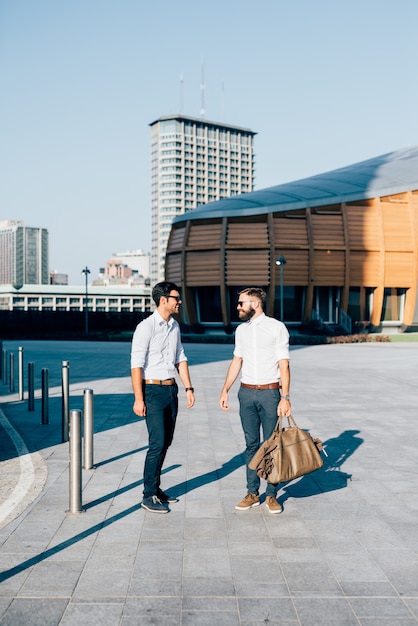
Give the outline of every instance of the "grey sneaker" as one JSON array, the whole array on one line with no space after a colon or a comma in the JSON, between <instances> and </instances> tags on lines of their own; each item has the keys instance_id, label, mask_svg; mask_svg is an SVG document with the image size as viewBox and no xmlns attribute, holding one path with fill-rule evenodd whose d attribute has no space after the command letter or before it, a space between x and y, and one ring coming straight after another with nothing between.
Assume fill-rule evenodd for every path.
<instances>
[{"instance_id":1,"label":"grey sneaker","mask_svg":"<svg viewBox=\"0 0 418 626\"><path fill-rule=\"evenodd\" d=\"M176 503L180 500L174 496L164 493L161 489L157 489L157 496L162 503Z\"/></svg>"},{"instance_id":2,"label":"grey sneaker","mask_svg":"<svg viewBox=\"0 0 418 626\"><path fill-rule=\"evenodd\" d=\"M235 507L235 509L240 510L246 510L256 506L260 506L260 499L258 495L254 494L248 493L241 502L238 503Z\"/></svg>"},{"instance_id":3,"label":"grey sneaker","mask_svg":"<svg viewBox=\"0 0 418 626\"><path fill-rule=\"evenodd\" d=\"M141 506L148 511L154 513L159 513L164 514L170 512L167 506L161 502L159 498L155 495L150 497L143 499Z\"/></svg>"}]
</instances>

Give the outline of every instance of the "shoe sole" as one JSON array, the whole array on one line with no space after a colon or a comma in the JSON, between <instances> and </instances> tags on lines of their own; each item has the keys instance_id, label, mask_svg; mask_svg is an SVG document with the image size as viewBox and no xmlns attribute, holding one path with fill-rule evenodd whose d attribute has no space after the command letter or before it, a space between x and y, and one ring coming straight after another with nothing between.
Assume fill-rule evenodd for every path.
<instances>
[{"instance_id":1,"label":"shoe sole","mask_svg":"<svg viewBox=\"0 0 418 626\"><path fill-rule=\"evenodd\" d=\"M240 510L242 511L247 510L249 509L260 505L260 502L256 502L256 503L250 505L246 507L239 507L237 504L235 507L236 510Z\"/></svg>"},{"instance_id":2,"label":"shoe sole","mask_svg":"<svg viewBox=\"0 0 418 626\"><path fill-rule=\"evenodd\" d=\"M160 514L165 514L169 512L169 510L168 509L162 510L157 510L153 509L142 503L141 502L141 507L150 512Z\"/></svg>"},{"instance_id":3,"label":"shoe sole","mask_svg":"<svg viewBox=\"0 0 418 626\"><path fill-rule=\"evenodd\" d=\"M283 512L283 509L279 510L274 510L270 509L268 505L266 503L266 507L271 514L279 514Z\"/></svg>"}]
</instances>

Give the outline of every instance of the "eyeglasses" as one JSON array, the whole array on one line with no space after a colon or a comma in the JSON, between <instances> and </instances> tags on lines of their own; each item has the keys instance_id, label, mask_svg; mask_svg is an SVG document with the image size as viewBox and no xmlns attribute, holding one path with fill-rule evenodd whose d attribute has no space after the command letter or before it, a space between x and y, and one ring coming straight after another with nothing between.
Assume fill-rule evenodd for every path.
<instances>
[{"instance_id":1,"label":"eyeglasses","mask_svg":"<svg viewBox=\"0 0 418 626\"><path fill-rule=\"evenodd\" d=\"M167 298L173 298L178 302L182 301L181 300L181 297L180 296L168 295Z\"/></svg>"},{"instance_id":2,"label":"eyeglasses","mask_svg":"<svg viewBox=\"0 0 418 626\"><path fill-rule=\"evenodd\" d=\"M244 303L245 304L248 303L252 303L255 301L238 301L237 304L238 307L242 307Z\"/></svg>"}]
</instances>

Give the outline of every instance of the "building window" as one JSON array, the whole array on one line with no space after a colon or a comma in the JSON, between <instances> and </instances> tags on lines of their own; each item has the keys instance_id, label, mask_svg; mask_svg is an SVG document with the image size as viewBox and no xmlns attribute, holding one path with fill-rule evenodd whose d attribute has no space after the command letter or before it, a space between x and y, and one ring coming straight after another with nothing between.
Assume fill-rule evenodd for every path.
<instances>
[{"instance_id":1,"label":"building window","mask_svg":"<svg viewBox=\"0 0 418 626\"><path fill-rule=\"evenodd\" d=\"M283 317L285 322L299 322L303 319L303 315L305 302L305 288L301 286L283 286ZM281 306L280 298L281 294L280 286L276 286L275 290L274 317L280 320Z\"/></svg>"},{"instance_id":2,"label":"building window","mask_svg":"<svg viewBox=\"0 0 418 626\"><path fill-rule=\"evenodd\" d=\"M384 295L381 320L383 322L390 322L394 321L399 322L403 319L406 289L398 288L384 288Z\"/></svg>"},{"instance_id":3,"label":"building window","mask_svg":"<svg viewBox=\"0 0 418 626\"><path fill-rule=\"evenodd\" d=\"M208 287L197 287L195 291L197 316L199 323L222 323L220 288L216 286Z\"/></svg>"}]
</instances>

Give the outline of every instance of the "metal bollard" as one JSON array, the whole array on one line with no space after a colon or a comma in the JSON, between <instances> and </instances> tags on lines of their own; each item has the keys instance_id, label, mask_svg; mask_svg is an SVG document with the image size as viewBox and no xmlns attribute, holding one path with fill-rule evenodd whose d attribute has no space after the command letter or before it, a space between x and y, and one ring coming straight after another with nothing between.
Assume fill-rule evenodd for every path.
<instances>
[{"instance_id":1,"label":"metal bollard","mask_svg":"<svg viewBox=\"0 0 418 626\"><path fill-rule=\"evenodd\" d=\"M28 366L28 410L30 411L34 411L34 363L29 361Z\"/></svg>"},{"instance_id":2,"label":"metal bollard","mask_svg":"<svg viewBox=\"0 0 418 626\"><path fill-rule=\"evenodd\" d=\"M8 352L7 350L3 350L3 355L2 353L3 359L2 376L2 380L3 384L6 384L7 382L7 368Z\"/></svg>"},{"instance_id":3,"label":"metal bollard","mask_svg":"<svg viewBox=\"0 0 418 626\"><path fill-rule=\"evenodd\" d=\"M41 424L49 424L49 371L47 368L43 368L42 371L42 419Z\"/></svg>"},{"instance_id":4,"label":"metal bollard","mask_svg":"<svg viewBox=\"0 0 418 626\"><path fill-rule=\"evenodd\" d=\"M23 347L19 347L18 350L18 384L19 396L19 400L23 401L24 399L24 363L23 354L24 352Z\"/></svg>"},{"instance_id":5,"label":"metal bollard","mask_svg":"<svg viewBox=\"0 0 418 626\"><path fill-rule=\"evenodd\" d=\"M83 441L84 447L83 454L84 462L83 466L85 470L93 468L93 449L94 427L93 389L84 389L84 436Z\"/></svg>"},{"instance_id":6,"label":"metal bollard","mask_svg":"<svg viewBox=\"0 0 418 626\"><path fill-rule=\"evenodd\" d=\"M10 373L9 382L9 391L14 394L15 380L15 375L14 358L14 354L12 351L9 355L9 369Z\"/></svg>"},{"instance_id":7,"label":"metal bollard","mask_svg":"<svg viewBox=\"0 0 418 626\"><path fill-rule=\"evenodd\" d=\"M69 368L70 364L69 361L62 361L62 442L65 442L69 440Z\"/></svg>"},{"instance_id":8,"label":"metal bollard","mask_svg":"<svg viewBox=\"0 0 418 626\"><path fill-rule=\"evenodd\" d=\"M70 453L69 468L70 473L69 496L69 513L78 513L82 512L82 470L81 447L81 410L70 410L70 417L69 446Z\"/></svg>"}]
</instances>

